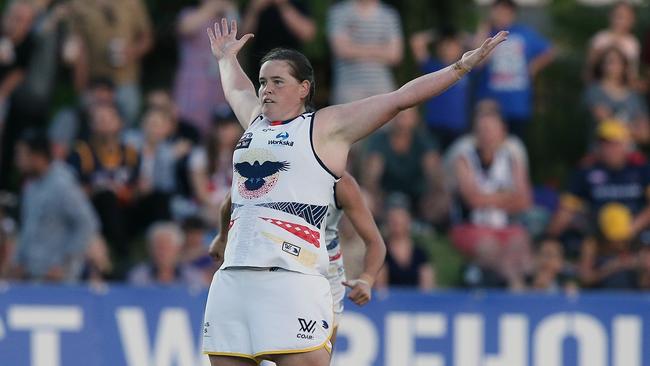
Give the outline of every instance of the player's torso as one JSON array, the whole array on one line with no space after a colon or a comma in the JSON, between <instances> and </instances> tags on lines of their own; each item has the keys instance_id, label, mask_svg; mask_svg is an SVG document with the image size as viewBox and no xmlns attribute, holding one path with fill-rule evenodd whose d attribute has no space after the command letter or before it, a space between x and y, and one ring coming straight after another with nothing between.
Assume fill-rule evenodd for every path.
<instances>
[{"instance_id":1,"label":"player's torso","mask_svg":"<svg viewBox=\"0 0 650 366\"><path fill-rule=\"evenodd\" d=\"M324 222L335 179L321 164L316 157L311 142L312 113L305 113L290 121L272 122L260 116L249 126L236 146L233 157L232 212L232 227L229 234L224 266L242 266L279 267L304 273L326 275L328 259L324 235Z\"/></svg>"}]
</instances>

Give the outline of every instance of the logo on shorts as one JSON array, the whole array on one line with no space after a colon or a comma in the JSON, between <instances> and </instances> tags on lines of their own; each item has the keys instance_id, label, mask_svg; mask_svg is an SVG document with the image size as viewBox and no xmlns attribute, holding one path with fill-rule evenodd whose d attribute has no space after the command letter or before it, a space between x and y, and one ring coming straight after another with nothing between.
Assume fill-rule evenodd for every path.
<instances>
[{"instance_id":1,"label":"logo on shorts","mask_svg":"<svg viewBox=\"0 0 650 366\"><path fill-rule=\"evenodd\" d=\"M314 339L314 336L311 334L314 333L317 322L313 320L307 320L303 318L298 318L299 324L299 333L297 334L297 338L307 339L309 340Z\"/></svg>"},{"instance_id":2,"label":"logo on shorts","mask_svg":"<svg viewBox=\"0 0 650 366\"><path fill-rule=\"evenodd\" d=\"M324 329L328 329L329 327L328 323L324 320L322 320L322 326Z\"/></svg>"},{"instance_id":3,"label":"logo on shorts","mask_svg":"<svg viewBox=\"0 0 650 366\"><path fill-rule=\"evenodd\" d=\"M208 329L210 325L209 321L204 323L203 332L203 336L206 337L211 337L208 334Z\"/></svg>"},{"instance_id":4,"label":"logo on shorts","mask_svg":"<svg viewBox=\"0 0 650 366\"><path fill-rule=\"evenodd\" d=\"M301 249L301 248L295 245L288 242L283 242L282 246L282 250L285 252L295 256L299 256Z\"/></svg>"}]
</instances>

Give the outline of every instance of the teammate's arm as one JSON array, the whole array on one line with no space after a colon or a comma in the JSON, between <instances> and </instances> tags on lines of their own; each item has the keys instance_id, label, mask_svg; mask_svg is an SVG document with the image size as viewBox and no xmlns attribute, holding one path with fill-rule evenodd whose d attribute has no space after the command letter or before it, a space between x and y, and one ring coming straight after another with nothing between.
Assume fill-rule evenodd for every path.
<instances>
[{"instance_id":1,"label":"teammate's arm","mask_svg":"<svg viewBox=\"0 0 650 366\"><path fill-rule=\"evenodd\" d=\"M361 191L359 186L352 176L347 171L335 186L338 203L343 207L344 212L351 222L366 246L366 253L364 259L364 267L363 272L359 277L359 279L346 281L344 284L352 289L349 295L350 299L359 305L365 305L371 298L371 289L384 262L386 251L385 244L377 227L370 211L363 200Z\"/></svg>"},{"instance_id":2,"label":"teammate's arm","mask_svg":"<svg viewBox=\"0 0 650 366\"><path fill-rule=\"evenodd\" d=\"M479 48L466 52L458 62L441 70L427 74L412 80L396 91L367 98L346 104L330 106L319 111L316 118L322 121L316 124L317 133L322 136L319 140L333 139L342 142L348 146L373 132L393 118L399 111L412 107L441 93L455 83L475 66L485 59L498 44L506 40L508 32L502 31L493 37L487 38Z\"/></svg>"},{"instance_id":3,"label":"teammate's arm","mask_svg":"<svg viewBox=\"0 0 650 366\"><path fill-rule=\"evenodd\" d=\"M224 256L230 224L231 216L231 196L229 192L224 199L220 208L220 223L219 232L210 245L209 250L209 255L214 259L217 264L217 269L221 266L224 260Z\"/></svg>"},{"instance_id":4,"label":"teammate's arm","mask_svg":"<svg viewBox=\"0 0 650 366\"><path fill-rule=\"evenodd\" d=\"M243 128L247 128L250 123L261 111L261 107L253 84L244 72L237 59L237 54L248 40L254 36L250 33L244 35L237 41L237 22L232 19L229 31L228 25L228 21L224 18L220 24L215 22L214 29L208 28L207 31L210 42L212 53L218 61L221 81L226 99L233 110Z\"/></svg>"}]
</instances>

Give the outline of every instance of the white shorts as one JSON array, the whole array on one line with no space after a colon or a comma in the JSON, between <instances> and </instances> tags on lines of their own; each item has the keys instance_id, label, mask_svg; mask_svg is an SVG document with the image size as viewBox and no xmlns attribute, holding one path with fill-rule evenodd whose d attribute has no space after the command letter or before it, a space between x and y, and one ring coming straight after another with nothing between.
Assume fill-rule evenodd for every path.
<instances>
[{"instance_id":1,"label":"white shorts","mask_svg":"<svg viewBox=\"0 0 650 366\"><path fill-rule=\"evenodd\" d=\"M344 309L344 301L346 289L342 282L346 280L345 271L342 265L337 265L331 262L328 271L328 280L330 285L332 296L334 316L334 327L337 327Z\"/></svg>"},{"instance_id":2,"label":"white shorts","mask_svg":"<svg viewBox=\"0 0 650 366\"><path fill-rule=\"evenodd\" d=\"M270 355L307 352L323 348L331 352L330 338L333 330L332 298L328 281L324 277L283 270L229 268L215 272L210 288L205 311L203 334L203 353L210 355L232 356L252 359L258 362Z\"/></svg>"}]
</instances>

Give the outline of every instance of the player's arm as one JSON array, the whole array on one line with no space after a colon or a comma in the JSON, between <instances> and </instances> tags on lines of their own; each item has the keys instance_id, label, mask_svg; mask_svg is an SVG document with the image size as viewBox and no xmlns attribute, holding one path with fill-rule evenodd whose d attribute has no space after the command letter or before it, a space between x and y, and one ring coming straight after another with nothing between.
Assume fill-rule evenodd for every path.
<instances>
[{"instance_id":1,"label":"player's arm","mask_svg":"<svg viewBox=\"0 0 650 366\"><path fill-rule=\"evenodd\" d=\"M342 142L348 146L376 130L393 118L399 112L423 102L441 93L454 84L475 66L485 59L498 44L506 40L508 32L502 31L493 37L487 38L479 48L465 53L459 61L441 70L421 76L412 80L394 92L374 96L346 104L330 106L319 111L317 118L321 120L316 127L323 139L331 139Z\"/></svg>"},{"instance_id":2,"label":"player's arm","mask_svg":"<svg viewBox=\"0 0 650 366\"><path fill-rule=\"evenodd\" d=\"M237 41L237 22L233 19L229 29L227 20L223 18L221 24L215 22L214 29L208 28L207 31L210 42L212 53L218 61L221 81L226 99L244 129L246 129L250 123L261 111L261 107L253 84L244 72L237 59L237 54L248 40L253 37L253 33L246 34Z\"/></svg>"},{"instance_id":3,"label":"player's arm","mask_svg":"<svg viewBox=\"0 0 650 366\"><path fill-rule=\"evenodd\" d=\"M227 243L228 233L230 227L231 213L231 196L228 192L221 205L220 210L219 234L212 241L209 248L209 255L214 259L217 264L217 269L221 266L224 260L224 255Z\"/></svg>"},{"instance_id":4,"label":"player's arm","mask_svg":"<svg viewBox=\"0 0 650 366\"><path fill-rule=\"evenodd\" d=\"M344 284L352 289L349 295L350 299L359 305L365 305L371 298L371 289L384 262L386 251L385 244L377 227L370 211L364 202L362 197L362 193L359 186L352 176L346 172L341 179L335 186L338 203L343 207L345 213L362 239L366 247L363 272L358 279L344 282Z\"/></svg>"}]
</instances>

